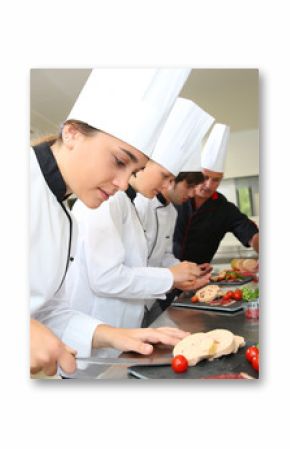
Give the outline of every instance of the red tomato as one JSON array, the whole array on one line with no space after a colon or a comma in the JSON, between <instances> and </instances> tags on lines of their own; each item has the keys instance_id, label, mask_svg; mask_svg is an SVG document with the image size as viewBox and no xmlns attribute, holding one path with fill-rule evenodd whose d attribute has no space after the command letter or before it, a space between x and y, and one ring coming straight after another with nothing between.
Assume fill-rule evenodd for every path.
<instances>
[{"instance_id":1,"label":"red tomato","mask_svg":"<svg viewBox=\"0 0 290 449\"><path fill-rule=\"evenodd\" d=\"M236 289L233 294L233 299L237 300L241 300L242 298L242 291L240 289Z\"/></svg>"},{"instance_id":2,"label":"red tomato","mask_svg":"<svg viewBox=\"0 0 290 449\"><path fill-rule=\"evenodd\" d=\"M230 291L227 291L223 297L223 299L228 300L233 298L233 291L229 290Z\"/></svg>"},{"instance_id":3,"label":"red tomato","mask_svg":"<svg viewBox=\"0 0 290 449\"><path fill-rule=\"evenodd\" d=\"M191 302L194 303L199 301L199 300L197 296L193 296L191 299Z\"/></svg>"},{"instance_id":4,"label":"red tomato","mask_svg":"<svg viewBox=\"0 0 290 449\"><path fill-rule=\"evenodd\" d=\"M188 361L182 354L178 355L173 358L171 366L174 372L179 373L186 371L188 367Z\"/></svg>"},{"instance_id":5,"label":"red tomato","mask_svg":"<svg viewBox=\"0 0 290 449\"><path fill-rule=\"evenodd\" d=\"M259 353L258 355L253 357L251 361L252 367L257 371L259 371Z\"/></svg>"},{"instance_id":6,"label":"red tomato","mask_svg":"<svg viewBox=\"0 0 290 449\"><path fill-rule=\"evenodd\" d=\"M246 359L250 362L252 362L252 359L255 357L259 356L259 349L255 346L250 346L246 351Z\"/></svg>"}]
</instances>

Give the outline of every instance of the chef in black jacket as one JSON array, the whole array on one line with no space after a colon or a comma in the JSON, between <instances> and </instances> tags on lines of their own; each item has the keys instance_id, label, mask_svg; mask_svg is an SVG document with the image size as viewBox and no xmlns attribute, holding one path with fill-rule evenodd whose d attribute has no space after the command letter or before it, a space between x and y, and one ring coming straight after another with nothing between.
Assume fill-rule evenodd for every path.
<instances>
[{"instance_id":1,"label":"chef in black jacket","mask_svg":"<svg viewBox=\"0 0 290 449\"><path fill-rule=\"evenodd\" d=\"M226 197L217 191L219 185L223 178L224 166L229 135L229 127L222 124L215 124L205 145L202 155L202 167L205 178L204 182L196 187L195 197L183 204L177 207L178 215L174 235L174 255L181 260L187 260L199 263L211 262L218 248L221 241L227 232L232 232L241 243L246 247L252 247L258 254L259 250L259 231L257 225L244 214L232 203L227 200Z\"/></svg>"}]
</instances>

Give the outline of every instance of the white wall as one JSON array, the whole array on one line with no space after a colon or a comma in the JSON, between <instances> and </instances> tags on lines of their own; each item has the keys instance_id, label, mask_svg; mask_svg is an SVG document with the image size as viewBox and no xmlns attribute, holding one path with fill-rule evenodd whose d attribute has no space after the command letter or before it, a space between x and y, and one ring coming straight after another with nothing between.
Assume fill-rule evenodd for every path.
<instances>
[{"instance_id":1,"label":"white wall","mask_svg":"<svg viewBox=\"0 0 290 449\"><path fill-rule=\"evenodd\" d=\"M259 132L257 128L252 130L248 130L231 133L229 142L228 151L225 167L224 179L229 178L259 175Z\"/></svg>"},{"instance_id":2,"label":"white wall","mask_svg":"<svg viewBox=\"0 0 290 449\"><path fill-rule=\"evenodd\" d=\"M235 184L234 179L223 179L219 187L218 186L218 191L222 193L228 200L229 201L237 205L236 196L236 188Z\"/></svg>"}]
</instances>

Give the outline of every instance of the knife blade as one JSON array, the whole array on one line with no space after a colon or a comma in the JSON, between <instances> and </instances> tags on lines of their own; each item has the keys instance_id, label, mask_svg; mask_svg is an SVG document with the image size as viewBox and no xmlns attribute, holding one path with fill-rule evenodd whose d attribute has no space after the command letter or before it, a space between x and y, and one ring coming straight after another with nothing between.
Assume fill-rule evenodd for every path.
<instances>
[{"instance_id":1,"label":"knife blade","mask_svg":"<svg viewBox=\"0 0 290 449\"><path fill-rule=\"evenodd\" d=\"M151 358L124 358L104 357L100 357L80 358L76 357L77 364L82 363L100 365L118 365L122 366L143 365L171 365L172 358L164 357L158 357L153 359Z\"/></svg>"}]
</instances>

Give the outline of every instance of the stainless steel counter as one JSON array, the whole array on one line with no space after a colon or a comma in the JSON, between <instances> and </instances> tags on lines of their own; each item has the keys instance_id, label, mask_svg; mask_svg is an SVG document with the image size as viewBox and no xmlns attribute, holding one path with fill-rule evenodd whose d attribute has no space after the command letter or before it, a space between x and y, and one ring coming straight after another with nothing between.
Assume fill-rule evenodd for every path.
<instances>
[{"instance_id":1,"label":"stainless steel counter","mask_svg":"<svg viewBox=\"0 0 290 449\"><path fill-rule=\"evenodd\" d=\"M243 336L246 341L257 343L259 340L259 320L246 319L243 310L235 314L218 313L173 307L171 306L154 321L151 327L157 327L168 326L177 327L190 332L205 332L213 329L220 328L227 329L238 335ZM90 365L88 373L77 376L84 379L88 377L98 379L128 379L127 370L127 364L120 365L97 367ZM154 348L154 353L149 357L139 356L135 354L125 353L121 354L120 361L124 358L124 363L129 357L133 357L135 362L136 358L145 363L146 359L149 363L154 363L154 359L167 358L171 356L172 348L159 345Z\"/></svg>"}]
</instances>

